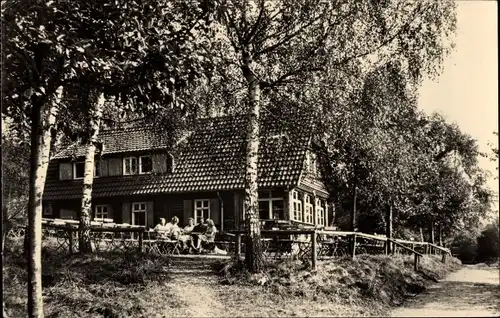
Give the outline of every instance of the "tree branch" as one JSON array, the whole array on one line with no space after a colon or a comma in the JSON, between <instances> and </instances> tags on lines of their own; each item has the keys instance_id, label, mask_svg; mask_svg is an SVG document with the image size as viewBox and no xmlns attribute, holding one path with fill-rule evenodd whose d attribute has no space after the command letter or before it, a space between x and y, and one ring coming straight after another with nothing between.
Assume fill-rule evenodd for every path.
<instances>
[{"instance_id":1,"label":"tree branch","mask_svg":"<svg viewBox=\"0 0 500 318\"><path fill-rule=\"evenodd\" d=\"M283 38L273 45L267 47L257 52L256 52L254 56L257 57L261 55L272 51L288 42L297 36L307 28L320 20L322 15L321 15L314 19L310 20L307 24L304 25L294 32L283 37Z\"/></svg>"},{"instance_id":2,"label":"tree branch","mask_svg":"<svg viewBox=\"0 0 500 318\"><path fill-rule=\"evenodd\" d=\"M245 38L245 43L251 43L258 29L263 16L263 14L265 10L265 0L260 0L260 9L258 17L252 29L249 33Z\"/></svg>"}]
</instances>

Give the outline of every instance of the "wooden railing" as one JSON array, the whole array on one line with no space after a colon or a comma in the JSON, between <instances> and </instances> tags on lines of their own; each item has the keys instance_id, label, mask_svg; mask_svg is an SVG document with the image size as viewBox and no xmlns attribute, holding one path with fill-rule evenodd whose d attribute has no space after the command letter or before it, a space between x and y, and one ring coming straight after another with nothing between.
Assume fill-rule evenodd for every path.
<instances>
[{"instance_id":1,"label":"wooden railing","mask_svg":"<svg viewBox=\"0 0 500 318\"><path fill-rule=\"evenodd\" d=\"M45 223L42 225L45 230L50 232L50 230L57 231L63 231L62 236L58 234L57 238L59 247L63 247L67 246L69 253L73 253L75 249L75 240L77 240L78 226L78 222L67 222L63 224L55 222L53 223ZM145 227L137 226L106 226L93 224L90 228L91 237L96 235L98 233L109 233L113 235L113 239L118 233L128 235L129 233L132 238L135 233L137 236L137 252L144 252L144 239ZM119 242L119 239L115 240Z\"/></svg>"},{"instance_id":2,"label":"wooden railing","mask_svg":"<svg viewBox=\"0 0 500 318\"><path fill-rule=\"evenodd\" d=\"M389 242L406 250L414 254L414 270L416 271L418 270L420 257L421 257L424 255L420 253L415 251L414 249L408 247L397 241L393 239L387 239L387 242ZM395 249L392 250L395 251Z\"/></svg>"},{"instance_id":3,"label":"wooden railing","mask_svg":"<svg viewBox=\"0 0 500 318\"><path fill-rule=\"evenodd\" d=\"M397 239L390 239L384 236L368 234L359 232L316 230L261 230L261 237L271 236L278 237L293 235L305 235L309 236L310 248L311 253L305 255L311 258L311 264L313 269L317 268L319 245L322 243L318 243L318 235L324 235L348 238L349 244L349 254L351 258L355 258L357 251L363 246L358 244L358 240L362 239L376 241L382 243L376 246L381 247L382 253L387 255L391 250L391 254L397 254L399 248L414 255L414 269L418 270L420 259L424 254L434 254L439 250L442 255L442 262L446 262L447 255L451 253L449 249L444 248L427 242L423 242L409 241ZM235 238L235 255L238 256L241 254L242 238L247 232L241 231L231 231ZM414 249L418 246L426 248L423 254ZM298 240L297 243L303 243ZM389 246L391 243L391 249Z\"/></svg>"},{"instance_id":4,"label":"wooden railing","mask_svg":"<svg viewBox=\"0 0 500 318\"><path fill-rule=\"evenodd\" d=\"M401 251L415 255L414 268L418 269L420 258L425 254L431 254L442 253L442 262L446 262L447 256L452 253L449 249L426 242L420 242L395 239L390 239L384 236L358 232L309 229L295 229L293 230L260 230L263 241L270 254L274 253L275 259L280 258L285 254L289 257L297 257L303 259L310 259L313 270L317 269L318 258L322 259L325 245L343 243L342 250L347 250L347 254L352 258L356 257L357 253L388 254L389 249L393 255ZM120 233L134 236L134 243L140 253L144 251L144 235L146 228L138 226L111 224L104 222L91 224L90 231L96 236L100 233ZM67 246L70 252L73 253L78 230L78 221L58 220L54 222L43 222L43 228L61 230L67 233L62 239L66 240L58 246ZM226 232L234 248L234 255L238 257L242 254L242 238L247 232L243 230L236 230ZM116 235L112 234L116 241L120 240ZM324 238L335 238L332 242ZM417 252L417 247L424 250ZM332 257L338 257L338 254L332 255ZM302 235L302 239L296 238ZM371 250L367 250L368 244ZM340 256L346 255L342 253Z\"/></svg>"}]
</instances>

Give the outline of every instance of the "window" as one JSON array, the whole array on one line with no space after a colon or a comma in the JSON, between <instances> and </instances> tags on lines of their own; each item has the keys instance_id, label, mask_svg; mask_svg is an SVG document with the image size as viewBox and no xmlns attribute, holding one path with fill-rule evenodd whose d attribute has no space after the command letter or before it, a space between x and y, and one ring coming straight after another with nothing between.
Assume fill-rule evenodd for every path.
<instances>
[{"instance_id":1,"label":"window","mask_svg":"<svg viewBox=\"0 0 500 318\"><path fill-rule=\"evenodd\" d=\"M99 205L95 206L95 219L103 219L108 218L109 214L108 213L108 209L109 209L107 205Z\"/></svg>"},{"instance_id":2,"label":"window","mask_svg":"<svg viewBox=\"0 0 500 318\"><path fill-rule=\"evenodd\" d=\"M313 206L311 200L311 196L309 195L305 195L305 199L304 216L304 222L313 224L314 223L313 216Z\"/></svg>"},{"instance_id":3,"label":"window","mask_svg":"<svg viewBox=\"0 0 500 318\"><path fill-rule=\"evenodd\" d=\"M137 158L135 157L127 157L125 158L124 159L124 163L123 165L124 173L122 174L126 175L130 175L137 174L138 167L137 166Z\"/></svg>"},{"instance_id":4,"label":"window","mask_svg":"<svg viewBox=\"0 0 500 318\"><path fill-rule=\"evenodd\" d=\"M133 203L132 206L132 224L135 225L139 225L146 226L147 224L147 216L146 203L144 202L140 202L138 203Z\"/></svg>"},{"instance_id":5,"label":"window","mask_svg":"<svg viewBox=\"0 0 500 318\"><path fill-rule=\"evenodd\" d=\"M316 210L317 224L323 226L325 226L325 210L322 201L319 199L317 199L316 202Z\"/></svg>"},{"instance_id":6,"label":"window","mask_svg":"<svg viewBox=\"0 0 500 318\"><path fill-rule=\"evenodd\" d=\"M284 202L282 197L272 197L277 194L269 191L259 191L259 219L284 219Z\"/></svg>"},{"instance_id":7,"label":"window","mask_svg":"<svg viewBox=\"0 0 500 318\"><path fill-rule=\"evenodd\" d=\"M139 174L144 174L151 173L152 171L152 160L151 156L143 156L139 157Z\"/></svg>"},{"instance_id":8,"label":"window","mask_svg":"<svg viewBox=\"0 0 500 318\"><path fill-rule=\"evenodd\" d=\"M47 216L53 216L53 208L51 203L44 205L44 215Z\"/></svg>"},{"instance_id":9,"label":"window","mask_svg":"<svg viewBox=\"0 0 500 318\"><path fill-rule=\"evenodd\" d=\"M71 210L62 208L61 210L60 208L60 218L63 219L77 219L77 213L75 210Z\"/></svg>"},{"instance_id":10,"label":"window","mask_svg":"<svg viewBox=\"0 0 500 318\"><path fill-rule=\"evenodd\" d=\"M302 203L299 197L299 193L293 189L292 194L293 214L293 220L297 221L302 222L303 218L302 217L303 210L302 212Z\"/></svg>"},{"instance_id":11,"label":"window","mask_svg":"<svg viewBox=\"0 0 500 318\"><path fill-rule=\"evenodd\" d=\"M166 161L166 172L169 173L173 173L174 169L174 159L172 155L171 154L167 154Z\"/></svg>"},{"instance_id":12,"label":"window","mask_svg":"<svg viewBox=\"0 0 500 318\"><path fill-rule=\"evenodd\" d=\"M198 222L199 217L203 217L205 219L210 218L210 200L206 199L202 200L195 200L195 204L194 215L195 222Z\"/></svg>"},{"instance_id":13,"label":"window","mask_svg":"<svg viewBox=\"0 0 500 318\"><path fill-rule=\"evenodd\" d=\"M76 179L80 179L84 177L85 167L85 163L83 162L76 162L74 163L73 164L73 178Z\"/></svg>"},{"instance_id":14,"label":"window","mask_svg":"<svg viewBox=\"0 0 500 318\"><path fill-rule=\"evenodd\" d=\"M101 175L101 162L99 161L95 161L94 173L94 177L100 177Z\"/></svg>"},{"instance_id":15,"label":"window","mask_svg":"<svg viewBox=\"0 0 500 318\"><path fill-rule=\"evenodd\" d=\"M272 218L269 216L271 215L270 210L271 212L269 201L265 200L259 200L259 218L262 219L268 219Z\"/></svg>"},{"instance_id":16,"label":"window","mask_svg":"<svg viewBox=\"0 0 500 318\"><path fill-rule=\"evenodd\" d=\"M81 161L83 162L77 162L73 163L73 173L74 179L80 179L84 178L85 170L85 162ZM99 177L101 174L101 166L100 161L95 161L94 173L94 177Z\"/></svg>"}]
</instances>

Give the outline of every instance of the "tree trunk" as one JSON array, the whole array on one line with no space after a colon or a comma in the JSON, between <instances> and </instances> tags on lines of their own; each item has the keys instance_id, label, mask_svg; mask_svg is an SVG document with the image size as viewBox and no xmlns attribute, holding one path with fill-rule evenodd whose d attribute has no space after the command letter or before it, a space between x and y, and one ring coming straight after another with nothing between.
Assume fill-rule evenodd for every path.
<instances>
[{"instance_id":1,"label":"tree trunk","mask_svg":"<svg viewBox=\"0 0 500 318\"><path fill-rule=\"evenodd\" d=\"M392 239L393 235L393 226L392 228L393 216L392 205L393 204L389 203L387 215L386 228L386 234L387 238ZM388 253L391 253L392 251L392 243L388 242L387 249Z\"/></svg>"},{"instance_id":2,"label":"tree trunk","mask_svg":"<svg viewBox=\"0 0 500 318\"><path fill-rule=\"evenodd\" d=\"M435 244L434 226L434 222L432 220L429 225L430 237L430 243Z\"/></svg>"},{"instance_id":3,"label":"tree trunk","mask_svg":"<svg viewBox=\"0 0 500 318\"><path fill-rule=\"evenodd\" d=\"M54 99L49 101L45 105L33 104L32 115L31 148L31 158L28 213L28 253L28 317L43 317L42 280L41 251L42 227L42 199L49 160L51 139L51 129L55 122L57 107L62 96L63 90L61 85L56 91ZM50 107L44 106L51 102Z\"/></svg>"},{"instance_id":4,"label":"tree trunk","mask_svg":"<svg viewBox=\"0 0 500 318\"><path fill-rule=\"evenodd\" d=\"M259 132L259 121L261 97L260 96L260 83L256 77L250 69L251 61L248 54L244 54L244 65L243 72L247 80L250 104L250 108L246 139L246 160L245 183L245 198L244 202L247 231L247 240L245 258L249 271L254 272L260 271L262 267L262 249L258 208L258 166Z\"/></svg>"},{"instance_id":5,"label":"tree trunk","mask_svg":"<svg viewBox=\"0 0 500 318\"><path fill-rule=\"evenodd\" d=\"M352 203L351 220L351 231L355 231L357 228L357 209L356 205L357 197L357 187L356 180L354 180L353 185Z\"/></svg>"},{"instance_id":6,"label":"tree trunk","mask_svg":"<svg viewBox=\"0 0 500 318\"><path fill-rule=\"evenodd\" d=\"M438 241L440 246L443 246L442 233L442 229L441 224L438 224Z\"/></svg>"},{"instance_id":7,"label":"tree trunk","mask_svg":"<svg viewBox=\"0 0 500 318\"><path fill-rule=\"evenodd\" d=\"M92 207L92 189L94 176L95 156L97 139L99 132L100 123L102 115L102 111L105 99L102 92L98 97L97 101L92 101L92 107L89 111L90 118L89 133L89 138L87 142L87 146L84 169L83 190L79 228L79 249L80 253L92 253L92 247L90 235L90 226Z\"/></svg>"}]
</instances>

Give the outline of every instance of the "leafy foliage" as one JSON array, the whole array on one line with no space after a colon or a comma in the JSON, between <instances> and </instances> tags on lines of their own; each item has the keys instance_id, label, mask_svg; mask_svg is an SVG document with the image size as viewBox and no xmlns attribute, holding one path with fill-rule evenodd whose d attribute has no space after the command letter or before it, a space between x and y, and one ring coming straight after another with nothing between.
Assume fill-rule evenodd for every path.
<instances>
[{"instance_id":1,"label":"leafy foliage","mask_svg":"<svg viewBox=\"0 0 500 318\"><path fill-rule=\"evenodd\" d=\"M2 110L21 125L18 130L29 127L29 112L34 100L42 105L59 85L64 85L66 95L65 104L61 106L61 113L75 117L75 113L87 113L81 108L88 104L89 94L82 96L85 86L102 91L118 105L123 112L138 111L154 113L183 102L176 97L176 93L201 74L208 65L206 58L198 49L208 38L204 36L210 28L209 18L210 6L203 1L152 0L148 2L138 1L82 1L75 3L68 1L6 1L3 13L7 40L4 52L6 78L3 90L6 106ZM72 127L67 127L68 120L59 120L58 127L70 131Z\"/></svg>"},{"instance_id":2,"label":"leafy foliage","mask_svg":"<svg viewBox=\"0 0 500 318\"><path fill-rule=\"evenodd\" d=\"M487 225L485 229L481 233L481 234L477 239L477 261L485 261L498 260L500 256L500 246L499 239L500 241L499 230L499 221L497 217L494 221Z\"/></svg>"}]
</instances>

